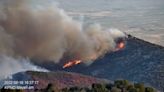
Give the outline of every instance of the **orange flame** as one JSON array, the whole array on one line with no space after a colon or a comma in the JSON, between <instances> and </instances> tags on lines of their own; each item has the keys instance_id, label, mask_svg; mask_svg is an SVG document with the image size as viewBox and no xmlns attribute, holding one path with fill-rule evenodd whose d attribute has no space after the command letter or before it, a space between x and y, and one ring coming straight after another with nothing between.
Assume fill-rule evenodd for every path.
<instances>
[{"instance_id":1,"label":"orange flame","mask_svg":"<svg viewBox=\"0 0 164 92\"><path fill-rule=\"evenodd\" d=\"M122 43L119 43L118 47L119 49L123 49L125 47L125 43L124 42L120 42Z\"/></svg>"},{"instance_id":2,"label":"orange flame","mask_svg":"<svg viewBox=\"0 0 164 92\"><path fill-rule=\"evenodd\" d=\"M64 64L63 67L63 68L67 68L81 63L83 61L79 60L72 60L74 61L70 61ZM125 43L124 42L120 42L117 46L116 52L117 51L124 48L125 47ZM92 58L95 59L96 57L94 54Z\"/></svg>"},{"instance_id":3,"label":"orange flame","mask_svg":"<svg viewBox=\"0 0 164 92\"><path fill-rule=\"evenodd\" d=\"M76 61L70 61L62 66L64 67L62 68L67 68L81 63L83 61L79 60L74 60Z\"/></svg>"},{"instance_id":4,"label":"orange flame","mask_svg":"<svg viewBox=\"0 0 164 92\"><path fill-rule=\"evenodd\" d=\"M120 42L117 46L116 50L115 51L121 50L121 49L125 48L125 43L124 42Z\"/></svg>"}]
</instances>

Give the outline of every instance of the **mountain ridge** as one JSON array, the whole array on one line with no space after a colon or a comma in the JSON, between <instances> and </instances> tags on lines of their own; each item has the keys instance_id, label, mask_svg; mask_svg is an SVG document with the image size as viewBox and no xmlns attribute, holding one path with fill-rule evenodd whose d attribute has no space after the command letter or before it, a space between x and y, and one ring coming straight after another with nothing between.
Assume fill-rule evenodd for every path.
<instances>
[{"instance_id":1,"label":"mountain ridge","mask_svg":"<svg viewBox=\"0 0 164 92\"><path fill-rule=\"evenodd\" d=\"M53 71L60 70L64 71L75 72L100 78L105 78L111 80L122 79L126 79L135 82L142 82L155 87L161 90L164 90L164 82L160 80L164 80L164 47L162 46L157 45L132 36L130 35L129 34L127 39L126 46L123 50L121 50L116 52L108 53L104 56L98 59L89 66L87 66L83 64L79 64L79 65L64 69L62 68L61 64L57 64L57 65L45 63L43 64L38 64L41 66Z\"/></svg>"}]
</instances>

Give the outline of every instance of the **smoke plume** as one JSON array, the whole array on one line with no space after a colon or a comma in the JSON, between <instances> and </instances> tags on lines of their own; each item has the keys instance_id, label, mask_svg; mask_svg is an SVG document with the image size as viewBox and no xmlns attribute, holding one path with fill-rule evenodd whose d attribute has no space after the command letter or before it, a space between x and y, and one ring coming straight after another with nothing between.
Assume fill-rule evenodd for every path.
<instances>
[{"instance_id":1,"label":"smoke plume","mask_svg":"<svg viewBox=\"0 0 164 92\"><path fill-rule=\"evenodd\" d=\"M94 60L99 57L106 53L114 50L116 46L115 39L119 37L124 37L124 33L123 33L116 29L112 29L106 30L98 24L88 25L88 28L83 28L82 22L74 20L69 16L67 15L65 11L61 9L55 4L50 0L42 1L44 0L1 0L0 3L0 53L7 56L17 57L21 56L22 57L28 57L31 59L36 59L39 61L49 61L57 63L63 58L75 59L79 59L83 61L87 61Z\"/></svg>"},{"instance_id":2,"label":"smoke plume","mask_svg":"<svg viewBox=\"0 0 164 92\"><path fill-rule=\"evenodd\" d=\"M28 58L24 59L26 58L22 58L16 59L12 57L1 55L0 58L0 80L3 79L7 78L13 74L20 72L26 71L28 70L37 71L48 72L48 70L42 68L32 64Z\"/></svg>"}]
</instances>

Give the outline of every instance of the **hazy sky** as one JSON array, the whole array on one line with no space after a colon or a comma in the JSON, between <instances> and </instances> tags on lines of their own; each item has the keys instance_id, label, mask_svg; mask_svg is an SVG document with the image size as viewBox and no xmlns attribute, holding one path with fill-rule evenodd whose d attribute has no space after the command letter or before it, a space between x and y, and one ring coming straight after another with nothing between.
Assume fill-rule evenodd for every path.
<instances>
[{"instance_id":1,"label":"hazy sky","mask_svg":"<svg viewBox=\"0 0 164 92\"><path fill-rule=\"evenodd\" d=\"M151 42L154 43L159 44L164 46L164 0L116 0L54 0L59 3L59 7L61 7L68 12L69 15L79 20L81 20L87 23L92 23L97 22L101 24L106 27L113 27L118 28L131 34L138 37Z\"/></svg>"}]
</instances>

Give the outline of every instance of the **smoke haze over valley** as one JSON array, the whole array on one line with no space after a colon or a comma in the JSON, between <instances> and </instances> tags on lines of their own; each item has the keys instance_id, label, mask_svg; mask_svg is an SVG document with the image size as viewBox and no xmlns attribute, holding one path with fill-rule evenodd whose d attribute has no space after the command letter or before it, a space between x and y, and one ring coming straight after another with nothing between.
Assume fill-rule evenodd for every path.
<instances>
[{"instance_id":1,"label":"smoke haze over valley","mask_svg":"<svg viewBox=\"0 0 164 92\"><path fill-rule=\"evenodd\" d=\"M57 0L60 4L60 6L68 12L68 14L79 20L82 20L88 24L95 22L97 22L101 24L106 27L113 27L118 28L122 30L135 36L150 42L164 46L164 0L116 0Z\"/></svg>"}]
</instances>

